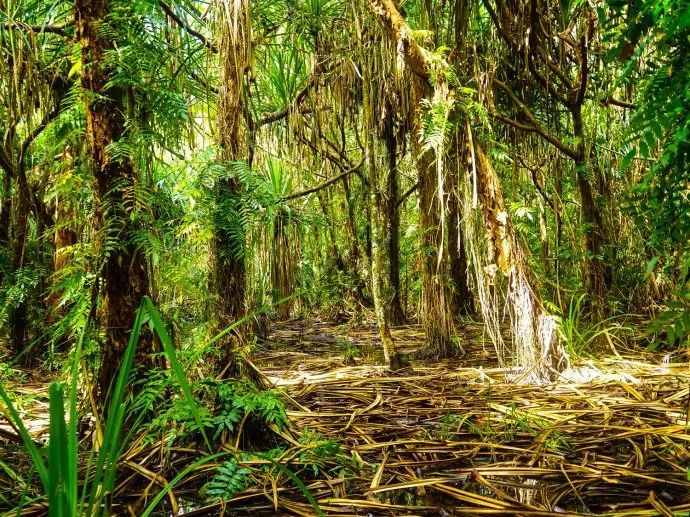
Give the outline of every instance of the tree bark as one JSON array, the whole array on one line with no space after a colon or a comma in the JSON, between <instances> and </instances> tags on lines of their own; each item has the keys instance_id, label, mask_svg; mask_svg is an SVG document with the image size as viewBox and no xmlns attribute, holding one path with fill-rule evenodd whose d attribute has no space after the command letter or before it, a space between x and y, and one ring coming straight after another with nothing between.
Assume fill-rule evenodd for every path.
<instances>
[{"instance_id":1,"label":"tree bark","mask_svg":"<svg viewBox=\"0 0 690 517\"><path fill-rule=\"evenodd\" d=\"M0 244L8 245L10 241L11 212L12 202L11 189L12 183L11 178L6 171L3 175L3 190L2 203L0 206Z\"/></svg>"},{"instance_id":2,"label":"tree bark","mask_svg":"<svg viewBox=\"0 0 690 517\"><path fill-rule=\"evenodd\" d=\"M369 173L369 207L372 249L371 256L371 282L375 313L385 359L391 369L396 370L402 366L400 357L396 350L390 330L386 310L386 304L383 296L384 268L386 251L384 234L385 223L384 218L385 208L379 186L378 168L375 137L365 123L364 131L366 140L365 147L365 160ZM364 115L365 121L372 117L374 110L371 91L371 83L367 69L365 69L363 83Z\"/></svg>"},{"instance_id":3,"label":"tree bark","mask_svg":"<svg viewBox=\"0 0 690 517\"><path fill-rule=\"evenodd\" d=\"M578 142L578 157L575 161L577 180L577 185L580 196L582 218L586 225L585 240L588 256L585 262L585 275L583 284L591 299L591 308L593 317L597 320L601 319L605 316L604 298L607 285L601 246L604 242L604 226L602 214L596 201L591 180L596 176L592 170L587 171L590 161L586 159L585 138L581 109L581 105L577 105L572 110L574 134Z\"/></svg>"},{"instance_id":4,"label":"tree bark","mask_svg":"<svg viewBox=\"0 0 690 517\"><path fill-rule=\"evenodd\" d=\"M290 248L290 242L287 234L289 222L285 213L281 212L276 217L273 225L272 242L271 267L271 278L274 292L273 297L274 302L288 297L293 293L295 286L295 268L293 260L293 254ZM289 300L276 307L277 314L279 319L284 320L289 319L293 305L293 300Z\"/></svg>"},{"instance_id":5,"label":"tree bark","mask_svg":"<svg viewBox=\"0 0 690 517\"><path fill-rule=\"evenodd\" d=\"M13 231L12 238L12 271L17 272L25 265L27 232L30 210L30 192L28 182L24 168L20 165L17 169L17 194L15 199L12 226ZM12 308L9 315L10 349L15 357L20 355L24 350L26 342L28 301L25 297L16 307ZM29 358L35 354L25 354L22 361L25 365L29 365Z\"/></svg>"},{"instance_id":6,"label":"tree bark","mask_svg":"<svg viewBox=\"0 0 690 517\"><path fill-rule=\"evenodd\" d=\"M132 162L126 157L112 158L108 147L123 138L125 131L125 93L120 86L107 85L113 77L104 65L105 53L115 48L115 44L102 29L109 11L109 0L75 0L75 11L79 38L82 50L81 78L86 100L86 135L88 152L95 179L96 227L103 236L101 244L104 262L102 272L104 287L103 311L105 338L101 351L102 362L98 380L100 400L103 404L108 398L108 390L116 373L134 323L136 311L144 295L149 294L149 276L145 258L132 241L134 228L131 217L133 209L125 194L136 188L137 176ZM150 335L144 333L138 346L137 361L151 365L149 353L153 352L153 341Z\"/></svg>"},{"instance_id":7,"label":"tree bark","mask_svg":"<svg viewBox=\"0 0 690 517\"><path fill-rule=\"evenodd\" d=\"M386 147L388 167L386 208L387 208L388 248L389 274L389 282L392 293L388 309L390 320L393 325L400 325L406 323L406 316L402 307L401 298L399 233L400 229L400 220L398 199L399 195L398 167L397 162L397 141L395 133L395 116L392 103L388 102L386 108L386 118L384 122L384 139Z\"/></svg>"},{"instance_id":8,"label":"tree bark","mask_svg":"<svg viewBox=\"0 0 690 517\"><path fill-rule=\"evenodd\" d=\"M459 186L464 176L461 172L467 161L463 151L465 147L456 133L454 141L455 148L451 154L452 158L448 166L450 179L448 187L448 217L447 221L448 227L448 251L450 259L450 273L453 284L452 299L452 310L454 314L467 315L474 313L474 298L468 284L468 267L465 246L465 241L462 228L463 216L460 205Z\"/></svg>"},{"instance_id":9,"label":"tree bark","mask_svg":"<svg viewBox=\"0 0 690 517\"><path fill-rule=\"evenodd\" d=\"M425 344L419 349L418 354L423 357L446 358L457 356L463 350L453 341L454 327L449 300L447 269L443 262L444 250L444 231L441 213L447 210L443 193L439 191L437 157L431 149L423 150L418 142L422 129L421 101L430 95L430 89L426 82L413 77L415 96L413 102L411 128L412 147L419 180L419 228L421 240L422 282L420 308L420 319L426 335Z\"/></svg>"},{"instance_id":10,"label":"tree bark","mask_svg":"<svg viewBox=\"0 0 690 517\"><path fill-rule=\"evenodd\" d=\"M433 95L433 89L429 81L431 70L431 60L429 54L417 44L410 28L400 14L392 0L370 0L369 5L399 49L403 50L405 63L412 73L410 79L412 83L410 132L419 180L420 217L419 226L421 235L422 289L420 308L420 319L426 335L426 342L418 352L421 356L438 357L451 357L457 354L460 349L452 340L454 330L450 306L448 302L446 273L439 256L443 251L443 229L441 223L441 211L444 210L445 201L437 191L437 170L434 153L429 150L422 150L418 142L422 129L421 100Z\"/></svg>"},{"instance_id":11,"label":"tree bark","mask_svg":"<svg viewBox=\"0 0 690 517\"><path fill-rule=\"evenodd\" d=\"M362 259L356 222L354 201L352 196L349 177L345 176L342 180L347 207L348 219L348 226L352 252L349 261L351 270L354 276L355 288L355 295L360 303L365 306L372 306L372 301L365 292L366 282L360 275Z\"/></svg>"},{"instance_id":12,"label":"tree bark","mask_svg":"<svg viewBox=\"0 0 690 517\"><path fill-rule=\"evenodd\" d=\"M216 128L219 151L218 159L226 165L234 161L247 161L249 153L247 142L247 133L243 90L244 76L249 67L251 35L248 3L240 1L237 6L232 0L217 0L218 32L217 44L220 62L220 83L217 113ZM225 328L244 316L246 312L246 275L244 230L240 216L241 202L240 186L236 178L221 179L214 189L215 207L215 232L211 252L212 272L211 283L218 302L218 324L220 329ZM226 364L234 365L235 358L234 348L246 339L250 327L244 326L237 329L232 337L222 345L221 360ZM228 371L229 376L237 373Z\"/></svg>"}]
</instances>

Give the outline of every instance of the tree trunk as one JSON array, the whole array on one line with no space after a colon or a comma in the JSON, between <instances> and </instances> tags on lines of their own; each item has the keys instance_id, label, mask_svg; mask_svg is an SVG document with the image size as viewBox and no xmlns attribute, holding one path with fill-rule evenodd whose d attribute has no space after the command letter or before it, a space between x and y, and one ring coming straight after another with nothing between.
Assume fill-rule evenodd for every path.
<instances>
[{"instance_id":1,"label":"tree trunk","mask_svg":"<svg viewBox=\"0 0 690 517\"><path fill-rule=\"evenodd\" d=\"M226 165L232 161L248 160L247 130L245 126L243 86L245 73L249 67L251 34L248 3L230 0L217 0L216 10L218 17L218 44L220 64L220 85L218 99L216 130L219 149L218 159ZM241 202L240 184L233 178L220 180L215 188L215 233L212 245L212 289L218 300L218 325L222 330L246 315L246 275L244 230L240 216ZM225 343L221 355L221 361L232 366L227 373L232 376L236 358L235 348L246 339L250 327L244 326L235 331L234 336Z\"/></svg>"},{"instance_id":2,"label":"tree trunk","mask_svg":"<svg viewBox=\"0 0 690 517\"><path fill-rule=\"evenodd\" d=\"M277 215L273 226L272 243L271 266L271 277L273 288L273 301L274 303L289 296L293 293L295 287L294 283L295 271L293 264L290 243L287 233L287 223L285 214L281 212ZM276 307L278 318L282 320L286 320L290 317L293 304L292 299L281 304Z\"/></svg>"},{"instance_id":3,"label":"tree trunk","mask_svg":"<svg viewBox=\"0 0 690 517\"><path fill-rule=\"evenodd\" d=\"M397 153L397 141L395 133L395 116L392 103L388 102L386 108L386 118L384 122L384 138L386 147L388 167L387 188L387 216L389 275L389 281L392 294L388 309L390 320L393 325L398 325L406 323L406 317L401 302L399 235L400 221L398 200L399 196Z\"/></svg>"},{"instance_id":4,"label":"tree trunk","mask_svg":"<svg viewBox=\"0 0 690 517\"><path fill-rule=\"evenodd\" d=\"M463 216L460 204L460 182L464 180L464 175L462 171L467 162L465 158L465 145L459 131L456 127L452 140L453 149L450 154L450 161L448 165L449 179L447 204L448 208L448 251L450 259L450 273L453 284L452 299L452 310L454 314L467 315L474 313L474 298L468 284L468 267L466 255L464 234L462 229L463 221Z\"/></svg>"},{"instance_id":5,"label":"tree trunk","mask_svg":"<svg viewBox=\"0 0 690 517\"><path fill-rule=\"evenodd\" d=\"M465 240L462 230L462 212L458 190L458 173L451 174L454 179L448 187L448 253L450 257L450 274L453 281L453 295L451 300L453 313L463 316L474 313L474 298L467 279L467 257L465 253ZM457 160L449 166L451 171L462 164L464 160Z\"/></svg>"},{"instance_id":6,"label":"tree trunk","mask_svg":"<svg viewBox=\"0 0 690 517\"><path fill-rule=\"evenodd\" d=\"M431 95L429 86L415 77L415 94L412 111L411 132L412 147L419 180L419 229L421 236L422 283L420 309L420 319L426 335L426 342L417 353L422 357L447 358L456 356L463 350L453 341L454 327L449 300L447 270L442 260L444 253L444 230L442 222L442 213L447 210L443 194L439 190L439 174L444 174L439 169L433 150L423 150L418 142L422 131L421 100Z\"/></svg>"},{"instance_id":7,"label":"tree trunk","mask_svg":"<svg viewBox=\"0 0 690 517\"><path fill-rule=\"evenodd\" d=\"M482 205L482 213L485 224L489 257L507 278L509 286L509 302L512 315L516 354L519 365L525 368L525 379L539 381L551 378L554 370L559 371L567 365L567 357L555 331L555 322L544 309L541 299L531 280L528 263L518 243L507 212L499 179L485 154L479 147L475 148L468 139L469 150L465 155L473 157L477 171L478 195ZM398 11L392 0L369 0L370 8L381 21L399 49L404 53L405 63L415 75L417 87L431 88L430 80L432 67L430 55L418 46L409 27ZM417 153L420 182L420 218L428 217L430 190L427 174L431 164L427 153ZM419 102L412 104L416 108L413 128L420 129ZM424 224L430 221L421 220L420 230L426 234ZM423 97L418 88L417 101ZM425 255L423 261L427 264L428 259Z\"/></svg>"},{"instance_id":8,"label":"tree trunk","mask_svg":"<svg viewBox=\"0 0 690 517\"><path fill-rule=\"evenodd\" d=\"M454 328L446 291L448 283L442 261L444 230L441 222L445 201L437 189L439 168L433 152L429 150L422 150L419 145L419 138L423 129L421 107L422 99L429 98L435 93L430 81L432 67L430 55L417 44L410 28L400 14L393 0L369 0L369 7L379 19L395 44L404 54L405 67L409 69L412 92L410 100L410 132L419 180L420 215L419 226L421 235L422 293L419 313L421 322L426 334L426 342L418 352L421 356L438 357L452 357L461 350L452 340Z\"/></svg>"},{"instance_id":9,"label":"tree trunk","mask_svg":"<svg viewBox=\"0 0 690 517\"><path fill-rule=\"evenodd\" d=\"M30 192L25 171L21 165L17 171L17 194L14 205L12 241L12 271L16 273L25 265L27 232L30 210ZM9 315L10 347L12 354L16 357L24 352L27 336L27 326L28 294L26 294L17 306L12 308ZM35 354L25 354L22 361L25 365L29 365L29 358Z\"/></svg>"},{"instance_id":10,"label":"tree trunk","mask_svg":"<svg viewBox=\"0 0 690 517\"><path fill-rule=\"evenodd\" d=\"M576 106L572 111L574 134L579 143L578 149L579 153L579 158L575 160L577 184L581 200L581 209L583 221L587 226L585 234L585 244L589 255L585 261L585 276L583 283L586 291L591 297L591 307L593 319L600 320L605 316L604 298L606 287L605 267L602 254L602 245L604 241L604 228L602 214L596 202L594 192L590 178L594 179L594 172L587 170L589 163L586 158L584 129L581 111L581 106Z\"/></svg>"},{"instance_id":11,"label":"tree trunk","mask_svg":"<svg viewBox=\"0 0 690 517\"><path fill-rule=\"evenodd\" d=\"M11 209L12 204L11 187L12 183L9 175L6 171L3 175L3 191L2 200L0 206L0 245L9 245L10 241Z\"/></svg>"},{"instance_id":12,"label":"tree trunk","mask_svg":"<svg viewBox=\"0 0 690 517\"><path fill-rule=\"evenodd\" d=\"M114 160L107 147L123 138L125 130L124 104L125 92L118 86L107 86L112 78L103 66L104 54L114 48L115 42L108 39L108 32L101 30L110 9L108 0L76 0L75 5L78 33L82 49L81 81L86 94L86 133L88 153L95 178L96 227L104 237L101 247L106 254L102 272L104 291L103 309L105 332L105 341L102 346L102 362L99 375L100 400L106 402L108 390L116 373L134 323L136 311L144 295L149 293L148 272L144 255L137 251L132 239L133 229L131 215L133 208L124 195L136 187L136 174L132 162L124 156ZM150 363L149 355L153 350L153 341L149 335L143 335L138 346L137 361Z\"/></svg>"},{"instance_id":13,"label":"tree trunk","mask_svg":"<svg viewBox=\"0 0 690 517\"><path fill-rule=\"evenodd\" d=\"M504 200L500 181L484 151L477 145L474 149L476 161L478 196L486 229L489 265L493 265L496 275L499 269L505 277L508 285L508 296L516 363L524 369L520 380L528 382L541 383L550 381L556 373L562 371L568 364L567 356L556 331L556 322L545 310L538 290L531 277L529 265L514 232Z\"/></svg>"},{"instance_id":14,"label":"tree trunk","mask_svg":"<svg viewBox=\"0 0 690 517\"><path fill-rule=\"evenodd\" d=\"M350 267L354 275L355 289L355 294L359 302L365 306L371 306L372 302L365 292L366 283L359 273L361 270L361 260L362 260L356 223L355 208L351 193L349 177L345 176L342 180L347 206L349 235L351 240L352 253L350 255Z\"/></svg>"},{"instance_id":15,"label":"tree trunk","mask_svg":"<svg viewBox=\"0 0 690 517\"><path fill-rule=\"evenodd\" d=\"M370 124L365 123L364 131L366 140L365 147L365 160L369 173L369 207L372 249L371 256L371 282L375 313L385 359L391 369L396 370L402 366L400 357L395 348L387 318L385 301L383 296L384 268L386 252L384 230L385 225L384 220L385 207L379 187L378 168L375 137ZM368 69L364 68L363 95L363 107L365 122L373 117L374 109L371 91L371 80L368 80Z\"/></svg>"},{"instance_id":16,"label":"tree trunk","mask_svg":"<svg viewBox=\"0 0 690 517\"><path fill-rule=\"evenodd\" d=\"M330 204L328 200L324 198L324 194L321 192L317 192L317 198L325 220L327 223L326 225L329 245L328 249L331 261L336 270L345 275L349 274L344 260L337 245L337 241L335 228L333 224L334 218L330 210Z\"/></svg>"}]
</instances>

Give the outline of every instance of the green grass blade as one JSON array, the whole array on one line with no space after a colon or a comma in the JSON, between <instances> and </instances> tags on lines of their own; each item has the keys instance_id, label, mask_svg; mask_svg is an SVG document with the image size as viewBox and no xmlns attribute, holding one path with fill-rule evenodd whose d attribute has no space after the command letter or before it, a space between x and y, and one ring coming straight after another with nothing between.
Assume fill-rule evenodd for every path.
<instances>
[{"instance_id":1,"label":"green grass blade","mask_svg":"<svg viewBox=\"0 0 690 517\"><path fill-rule=\"evenodd\" d=\"M294 293L271 304L267 304L238 320L217 334L207 342L207 346L212 344L219 340L238 327L249 321L253 318L266 312L273 307L289 301L305 293L307 290L299 290Z\"/></svg>"},{"instance_id":2,"label":"green grass blade","mask_svg":"<svg viewBox=\"0 0 690 517\"><path fill-rule=\"evenodd\" d=\"M69 421L67 430L68 442L68 457L67 476L66 480L69 491L68 496L71 506L77 510L78 504L83 507L85 497L88 490L85 484L82 490L82 496L79 502L78 469L78 444L77 425L78 415L77 411L78 391L79 368L81 360L83 345L90 335L90 322L87 322L81 333L76 346L71 371L69 402ZM87 464L85 480L88 480L90 470L92 463L92 455Z\"/></svg>"},{"instance_id":3,"label":"green grass blade","mask_svg":"<svg viewBox=\"0 0 690 517\"><path fill-rule=\"evenodd\" d=\"M67 517L76 516L76 508L71 508L68 500L67 471L68 449L64 407L64 386L60 383L54 382L50 384L50 400L49 411L50 415L49 428L48 462L49 470L49 482L48 493L49 517Z\"/></svg>"},{"instance_id":4,"label":"green grass blade","mask_svg":"<svg viewBox=\"0 0 690 517\"><path fill-rule=\"evenodd\" d=\"M185 372L178 360L176 354L172 341L162 320L158 311L149 297L145 296L141 306L145 307L155 330L159 337L174 373L177 378L183 393L190 407L208 450L211 450L211 443L205 432L198 404L187 381Z\"/></svg>"},{"instance_id":5,"label":"green grass blade","mask_svg":"<svg viewBox=\"0 0 690 517\"><path fill-rule=\"evenodd\" d=\"M310 491L303 481L298 478L293 472L284 465L276 462L272 465L280 470L298 487L312 507L316 515L320 517L325 517L325 515Z\"/></svg>"},{"instance_id":6,"label":"green grass blade","mask_svg":"<svg viewBox=\"0 0 690 517\"><path fill-rule=\"evenodd\" d=\"M125 412L123 400L128 378L132 367L136 348L141 332L145 310L142 304L137 312L134 325L120 365L115 387L111 397L106 426L95 472L91 484L90 496L87 511L87 515L95 515L108 512L108 502L104 506L100 501L105 497L110 497L114 485L117 463L117 454L120 448L120 441Z\"/></svg>"}]
</instances>

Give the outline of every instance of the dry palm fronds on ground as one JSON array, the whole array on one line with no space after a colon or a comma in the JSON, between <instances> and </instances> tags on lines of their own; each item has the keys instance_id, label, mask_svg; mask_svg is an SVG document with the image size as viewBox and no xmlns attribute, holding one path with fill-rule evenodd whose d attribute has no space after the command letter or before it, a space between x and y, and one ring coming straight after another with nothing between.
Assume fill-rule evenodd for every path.
<instances>
[{"instance_id":1,"label":"dry palm fronds on ground","mask_svg":"<svg viewBox=\"0 0 690 517\"><path fill-rule=\"evenodd\" d=\"M608 513L619 515L671 515L690 510L690 494L687 413L690 370L688 364L663 361L661 356L616 357L592 363L582 360L553 385L538 387L506 383L506 369L491 368L492 345L482 345L478 325L471 342L463 343L468 355L456 362L432 363L413 362L413 369L393 374L362 359L358 366L337 366L337 357L315 357L312 351L316 348L326 355L329 332L327 325L308 334L298 328L277 330L274 340L283 344L261 354L258 363L270 378L304 408L290 415L297 429L304 428L344 444L350 454L363 462L359 473L348 479L315 480L313 491L325 513L351 515L434 515L453 514L530 515ZM281 513L311 514L310 507L294 486L277 499ZM398 342L411 349L421 336L415 328L397 329ZM373 329L349 336L351 347L376 341ZM337 328L330 329L331 352L343 351Z\"/></svg>"},{"instance_id":2,"label":"dry palm fronds on ground","mask_svg":"<svg viewBox=\"0 0 690 517\"><path fill-rule=\"evenodd\" d=\"M270 383L283 390L290 405L291 431L280 431L288 445L279 460L301 479L325 515L570 515L605 514L622 516L677 515L690 511L690 494L687 414L690 373L689 364L672 362L653 354L620 355L595 362L580 361L551 386L528 386L507 382L513 372L492 366L493 347L482 343L480 325L468 325L465 331L465 357L454 362L412 362L412 368L393 373L376 364L376 333L374 328L352 330L327 324L304 326L284 324L258 349L255 361ZM243 514L315 515L304 491L281 470L266 468L266 460L248 458L242 465L252 470L255 484L225 504L186 503L218 464L209 464L197 470L166 499L169 509L190 515ZM169 480L156 472L163 459L179 471L196 451L189 449L167 449L164 444L142 445L136 441L124 458L125 473L119 488L133 504L123 504L121 513L132 512ZM415 326L395 329L398 346L413 351L423 337ZM348 366L344 358L356 355L356 364ZM149 486L141 488L142 477Z\"/></svg>"}]
</instances>

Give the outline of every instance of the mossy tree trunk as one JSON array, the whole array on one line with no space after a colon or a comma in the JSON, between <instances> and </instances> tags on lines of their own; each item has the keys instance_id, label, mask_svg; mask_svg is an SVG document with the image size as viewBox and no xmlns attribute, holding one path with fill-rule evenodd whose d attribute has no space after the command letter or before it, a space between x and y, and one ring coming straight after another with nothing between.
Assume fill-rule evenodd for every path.
<instances>
[{"instance_id":1,"label":"mossy tree trunk","mask_svg":"<svg viewBox=\"0 0 690 517\"><path fill-rule=\"evenodd\" d=\"M216 127L216 136L219 149L218 160L227 166L233 161L248 161L249 151L247 140L248 134L244 117L244 97L243 90L245 75L249 68L251 41L251 28L248 3L242 0L216 0L215 6L217 17L217 46L219 54L220 75ZM219 180L213 193L215 204L215 224L211 258L211 285L218 302L217 309L218 325L220 329L225 328L244 316L247 310L246 299L246 276L244 228L240 212L242 203L240 185L234 177ZM221 367L232 365L237 358L234 349L245 341L250 330L248 326L242 326L227 340L221 345Z\"/></svg>"},{"instance_id":2,"label":"mossy tree trunk","mask_svg":"<svg viewBox=\"0 0 690 517\"><path fill-rule=\"evenodd\" d=\"M102 348L99 382L101 402L106 400L108 388L114 378L134 323L135 313L144 295L149 294L149 274L145 257L136 247L132 239L135 229L131 214L134 208L128 200L137 183L137 176L133 163L126 157L113 158L109 149L112 144L121 140L125 135L125 93L121 87L111 84L112 72L106 62L106 54L115 48L116 42L109 39L110 31L103 30L110 7L108 0L76 0L75 7L78 34L82 50L81 80L85 95L87 149L95 180L96 226L100 231L101 248L105 254L102 275L104 285L103 320L105 339ZM150 354L154 348L151 336L144 333L138 346L138 363L150 362Z\"/></svg>"},{"instance_id":3,"label":"mossy tree trunk","mask_svg":"<svg viewBox=\"0 0 690 517\"><path fill-rule=\"evenodd\" d=\"M464 168L468 162L465 157L466 145L457 127L451 138L451 149L448 166L448 175L449 179L447 199L448 213L447 223L448 229L448 250L451 276L453 285L452 298L452 310L454 314L467 315L474 313L474 298L468 282L468 267L463 230L463 215L460 202L460 182L465 180Z\"/></svg>"},{"instance_id":4,"label":"mossy tree trunk","mask_svg":"<svg viewBox=\"0 0 690 517\"><path fill-rule=\"evenodd\" d=\"M484 151L468 137L466 155L472 159L477 172L478 196L485 225L490 260L505 276L508 282L508 295L515 341L514 352L520 365L525 369L524 379L537 382L551 378L554 372L562 370L567 364L567 356L555 330L555 322L545 310L538 291L531 277L528 263L516 237L505 204L500 181ZM432 62L428 52L417 44L409 27L398 11L392 0L369 0L369 6L403 54L405 65L414 75L418 101L429 96ZM420 202L421 218L427 217L424 208L429 206L430 191L428 171L433 167L428 153L416 153L420 177ZM419 132L421 118L418 110L413 120ZM430 221L421 219L420 225L422 232Z\"/></svg>"},{"instance_id":5,"label":"mossy tree trunk","mask_svg":"<svg viewBox=\"0 0 690 517\"><path fill-rule=\"evenodd\" d=\"M384 201L382 180L379 173L379 159L377 151L376 123L377 117L377 109L375 92L376 84L371 64L369 63L362 67L362 100L364 147L365 166L368 172L369 193L368 198L368 217L370 225L371 239L370 267L371 271L371 288L376 319L385 359L391 369L396 370L402 366L400 357L396 349L390 330L384 295L386 274L385 269L387 250L385 233L386 223L386 205ZM362 26L358 25L358 37L362 40Z\"/></svg>"}]
</instances>

